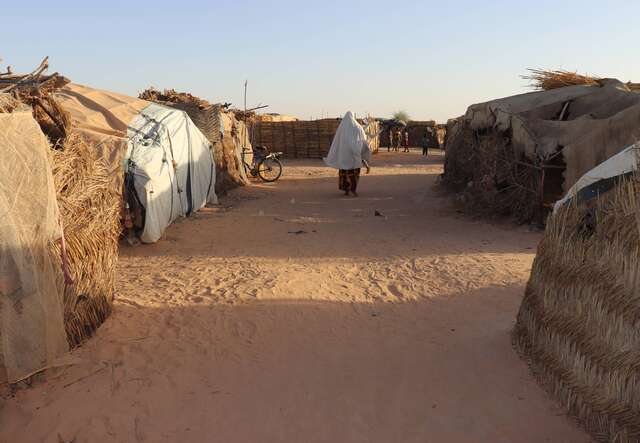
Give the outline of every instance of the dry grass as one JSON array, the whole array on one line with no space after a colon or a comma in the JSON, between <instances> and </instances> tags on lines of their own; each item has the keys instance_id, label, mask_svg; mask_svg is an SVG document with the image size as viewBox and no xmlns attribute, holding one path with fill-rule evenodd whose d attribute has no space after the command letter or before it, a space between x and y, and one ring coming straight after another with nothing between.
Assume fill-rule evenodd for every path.
<instances>
[{"instance_id":1,"label":"dry grass","mask_svg":"<svg viewBox=\"0 0 640 443\"><path fill-rule=\"evenodd\" d=\"M90 336L93 332L110 314L115 288L116 267L118 255L118 242L121 230L120 218L122 201L121 186L121 177L114 176L112 167L104 160L95 156L95 148L78 135L72 133L67 136L62 149L53 151L52 167L64 229L69 265L74 284L64 289L64 315L68 341L71 346L76 346Z\"/></svg>"},{"instance_id":2,"label":"dry grass","mask_svg":"<svg viewBox=\"0 0 640 443\"><path fill-rule=\"evenodd\" d=\"M459 194L464 205L470 212L491 215L513 216L519 224L541 220L543 209L543 202L541 192L541 169L522 158L517 157L510 142L510 137L495 130L481 132L474 131L465 124L464 120L460 120L447 139L443 184L452 191Z\"/></svg>"},{"instance_id":3,"label":"dry grass","mask_svg":"<svg viewBox=\"0 0 640 443\"><path fill-rule=\"evenodd\" d=\"M544 238L539 248L514 332L514 341L517 348L530 363L532 370L538 379L598 441L623 443L640 441L640 194L640 178L634 177L592 204L593 208L571 206L564 208L549 220Z\"/></svg>"},{"instance_id":4,"label":"dry grass","mask_svg":"<svg viewBox=\"0 0 640 443\"><path fill-rule=\"evenodd\" d=\"M560 70L555 70L529 69L529 74L521 76L523 79L531 81L530 82L531 87L540 90L550 90L569 86L582 85L597 85L602 78L586 75L582 75L575 72Z\"/></svg>"},{"instance_id":5,"label":"dry grass","mask_svg":"<svg viewBox=\"0 0 640 443\"><path fill-rule=\"evenodd\" d=\"M20 110L20 108L29 109L25 105L16 98L10 94L0 93L0 113L11 113Z\"/></svg>"},{"instance_id":6,"label":"dry grass","mask_svg":"<svg viewBox=\"0 0 640 443\"><path fill-rule=\"evenodd\" d=\"M163 102L168 102L176 104L178 103L194 105L201 109L205 109L213 106L208 101L195 96L189 93L179 92L173 89L166 89L163 91L158 90L153 87L150 87L139 94L139 98L145 100L162 103Z\"/></svg>"}]
</instances>

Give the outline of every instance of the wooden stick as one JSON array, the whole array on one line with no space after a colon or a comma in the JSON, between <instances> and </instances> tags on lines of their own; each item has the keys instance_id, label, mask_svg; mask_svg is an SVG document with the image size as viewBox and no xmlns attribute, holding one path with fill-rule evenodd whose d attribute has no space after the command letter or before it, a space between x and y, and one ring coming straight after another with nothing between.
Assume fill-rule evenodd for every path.
<instances>
[{"instance_id":1,"label":"wooden stick","mask_svg":"<svg viewBox=\"0 0 640 443\"><path fill-rule=\"evenodd\" d=\"M1 90L0 92L8 92L20 85L24 83L28 80L39 77L48 67L48 56L43 59L43 60L37 68L29 74L25 75L22 79L10 86Z\"/></svg>"},{"instance_id":2,"label":"wooden stick","mask_svg":"<svg viewBox=\"0 0 640 443\"><path fill-rule=\"evenodd\" d=\"M61 131L64 135L66 133L66 129L64 125L55 118L52 112L48 109L47 108L44 103L41 99L36 99L36 105L38 105Z\"/></svg>"}]
</instances>

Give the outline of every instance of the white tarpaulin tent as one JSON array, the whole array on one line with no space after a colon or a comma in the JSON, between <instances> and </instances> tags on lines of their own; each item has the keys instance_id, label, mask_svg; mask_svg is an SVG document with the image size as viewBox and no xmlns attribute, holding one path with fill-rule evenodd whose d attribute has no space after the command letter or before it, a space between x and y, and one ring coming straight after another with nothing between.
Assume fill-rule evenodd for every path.
<instances>
[{"instance_id":1,"label":"white tarpaulin tent","mask_svg":"<svg viewBox=\"0 0 640 443\"><path fill-rule=\"evenodd\" d=\"M166 228L179 217L191 215L209 203L217 204L217 197L215 193L215 167L210 143L191 120L185 112L152 103L140 112L129 125L128 134L129 140L125 163L125 171L133 176L134 187L139 201L145 209L143 230L140 237L143 242L150 243L158 241Z\"/></svg>"},{"instance_id":2,"label":"white tarpaulin tent","mask_svg":"<svg viewBox=\"0 0 640 443\"><path fill-rule=\"evenodd\" d=\"M565 197L554 204L554 212L567 203L576 198L579 202L588 200L595 197L611 188L615 184L615 180L633 172L638 170L638 164L640 160L640 143L636 143L620 152L583 175L570 189Z\"/></svg>"},{"instance_id":3,"label":"white tarpaulin tent","mask_svg":"<svg viewBox=\"0 0 640 443\"><path fill-rule=\"evenodd\" d=\"M143 225L137 227L141 240L147 244L158 241L167 227L180 216L187 216L197 211L208 203L218 203L215 191L215 165L210 143L185 112L133 97L71 83L55 93L55 98L64 110L70 113L75 131L89 137L93 146L102 151L102 155L112 168L114 174L122 175L121 153L126 151L124 167L128 179L127 193L133 190L142 210Z\"/></svg>"}]
</instances>

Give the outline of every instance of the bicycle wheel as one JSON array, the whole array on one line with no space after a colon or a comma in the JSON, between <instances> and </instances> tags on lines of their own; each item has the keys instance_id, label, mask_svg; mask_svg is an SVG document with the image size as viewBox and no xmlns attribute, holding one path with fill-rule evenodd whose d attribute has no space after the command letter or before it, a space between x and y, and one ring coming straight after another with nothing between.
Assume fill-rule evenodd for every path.
<instances>
[{"instance_id":1,"label":"bicycle wheel","mask_svg":"<svg viewBox=\"0 0 640 443\"><path fill-rule=\"evenodd\" d=\"M282 165L280 161L276 158L268 158L261 161L257 167L259 176L263 181L268 182L274 182L279 179L282 173Z\"/></svg>"}]
</instances>

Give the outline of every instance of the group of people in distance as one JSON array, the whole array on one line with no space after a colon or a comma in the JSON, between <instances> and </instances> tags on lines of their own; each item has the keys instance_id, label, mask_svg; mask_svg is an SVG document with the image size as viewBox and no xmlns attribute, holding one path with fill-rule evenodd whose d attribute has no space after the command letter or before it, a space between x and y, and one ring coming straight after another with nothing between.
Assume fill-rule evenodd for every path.
<instances>
[{"instance_id":1,"label":"group of people in distance","mask_svg":"<svg viewBox=\"0 0 640 443\"><path fill-rule=\"evenodd\" d=\"M401 146L403 148L403 152L409 152L409 135L407 129L401 130L397 130L389 129L389 138L388 153L393 149L395 152L399 152Z\"/></svg>"},{"instance_id":2,"label":"group of people in distance","mask_svg":"<svg viewBox=\"0 0 640 443\"><path fill-rule=\"evenodd\" d=\"M389 129L389 137L388 152L394 151L399 152L401 147L403 148L403 152L410 152L409 147L409 134L407 129L401 130L397 130ZM422 152L423 155L428 155L429 142L430 140L427 133L425 133L422 138L421 142Z\"/></svg>"}]
</instances>

